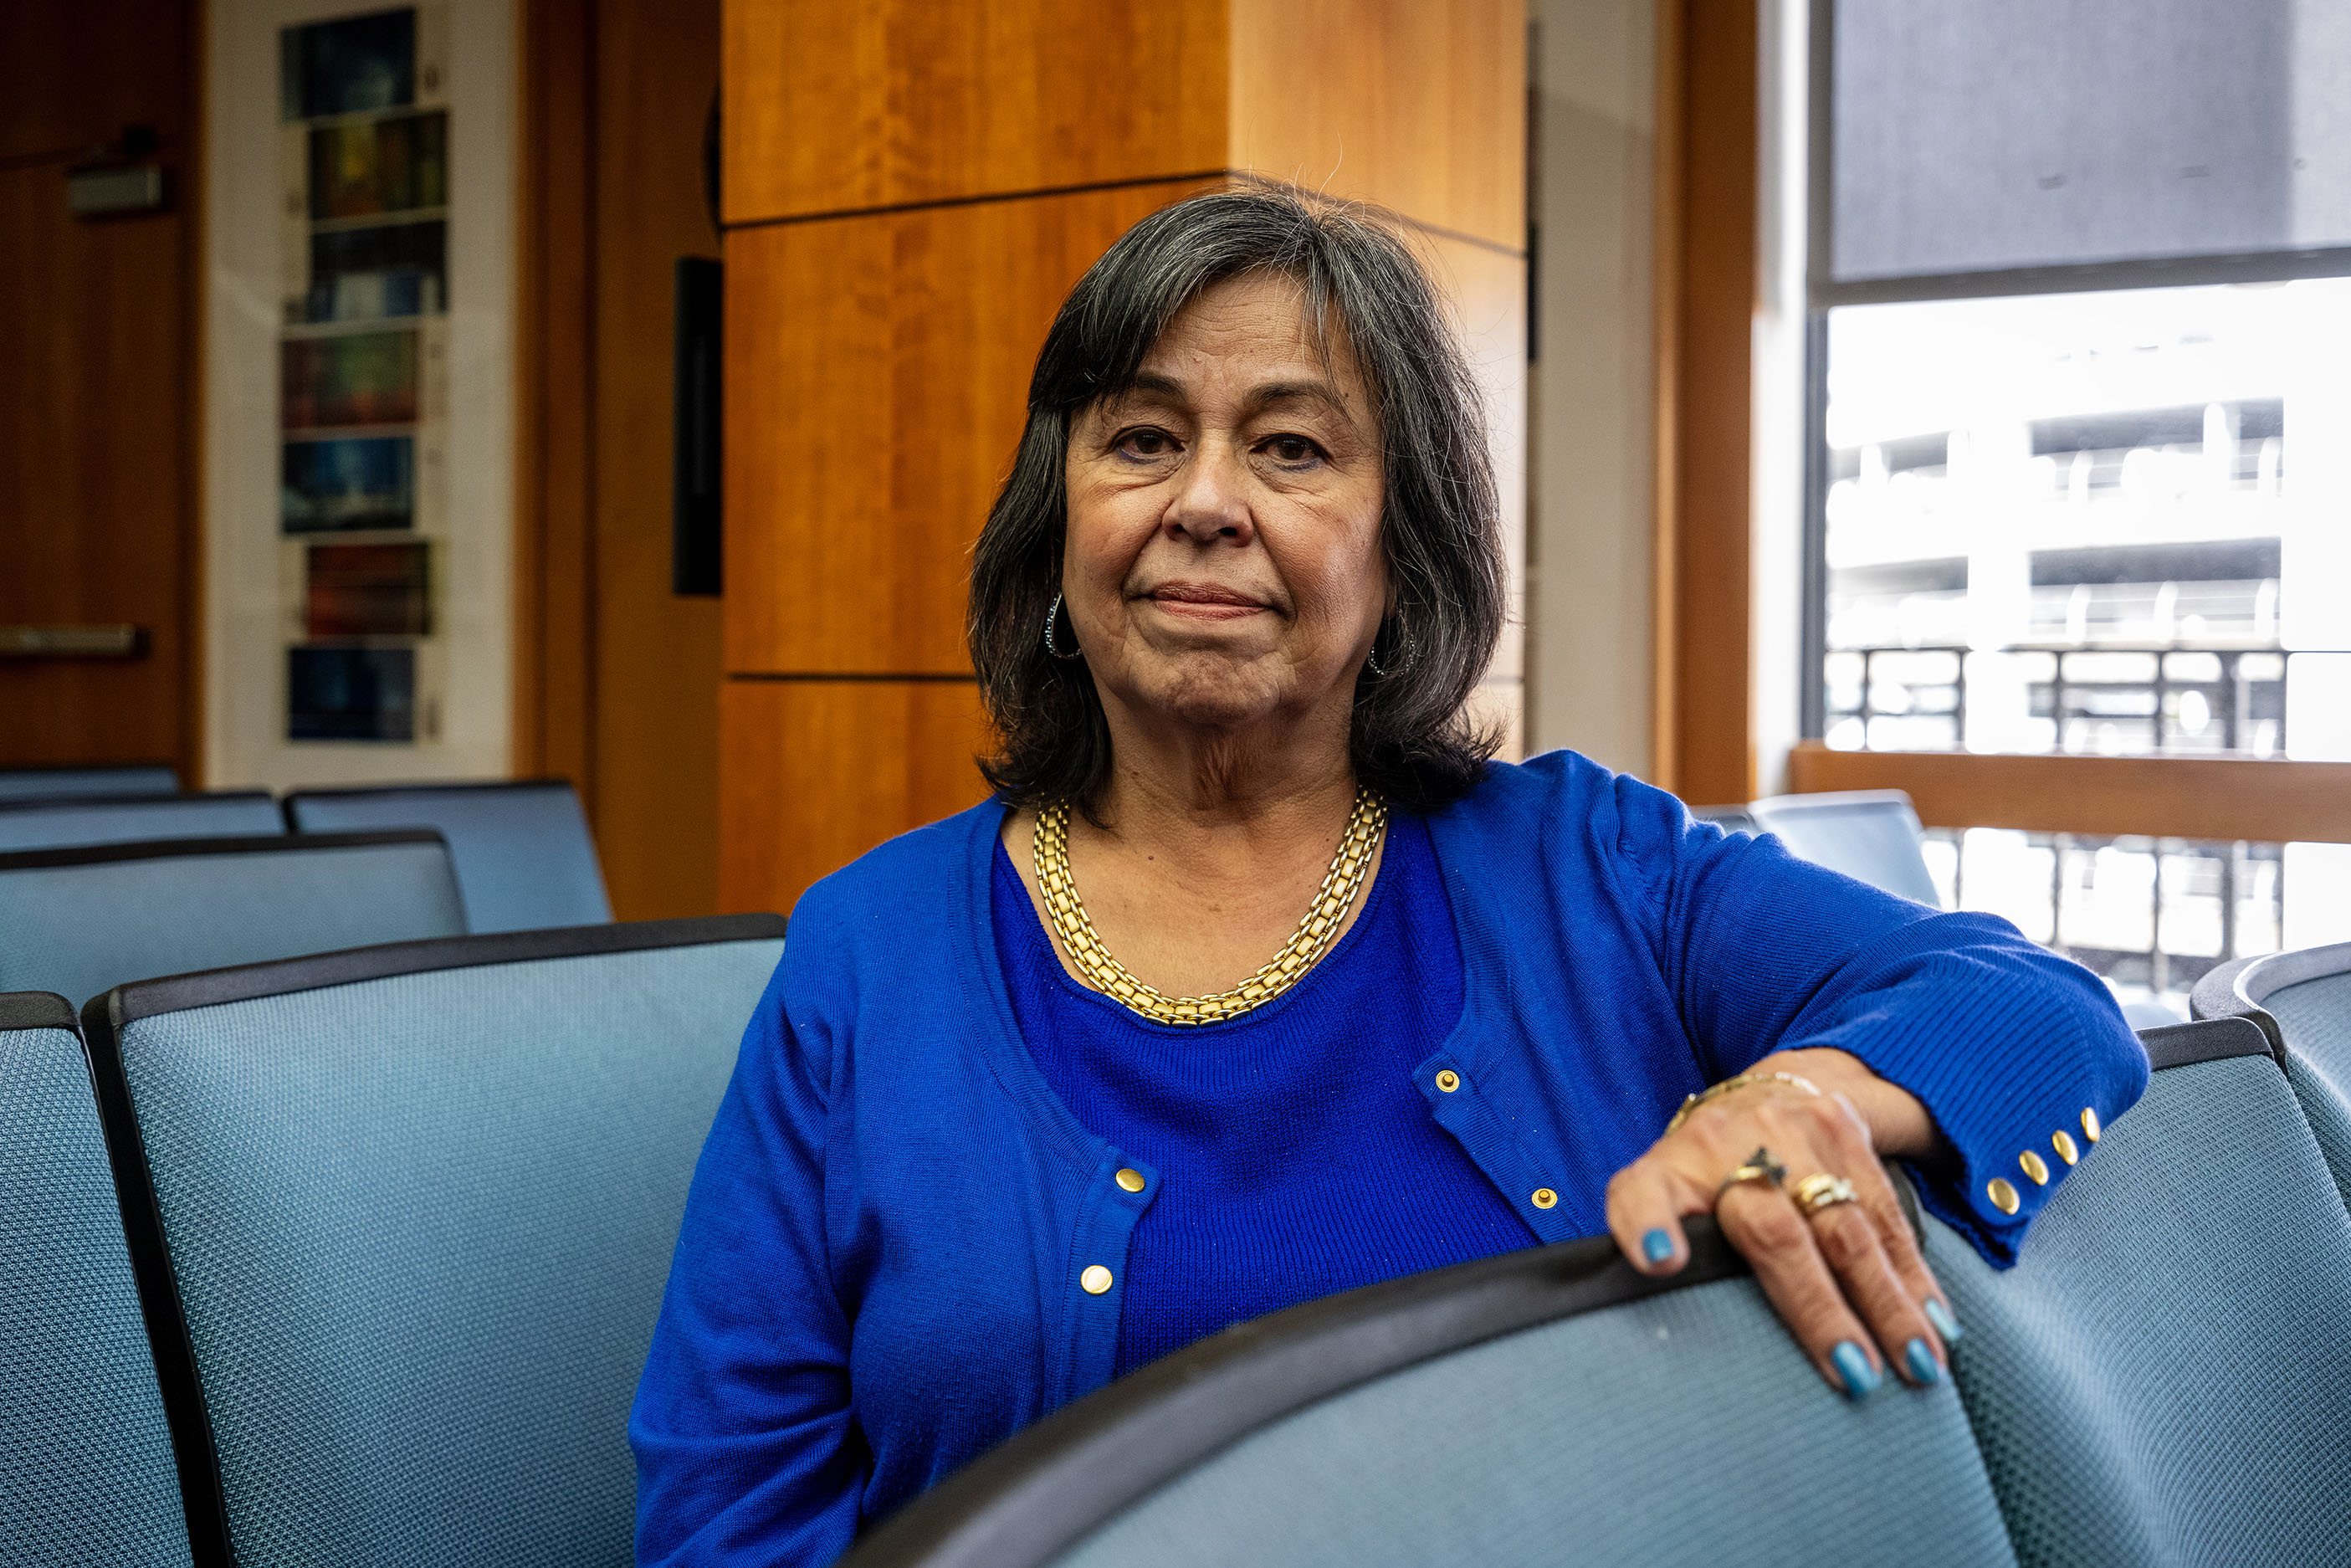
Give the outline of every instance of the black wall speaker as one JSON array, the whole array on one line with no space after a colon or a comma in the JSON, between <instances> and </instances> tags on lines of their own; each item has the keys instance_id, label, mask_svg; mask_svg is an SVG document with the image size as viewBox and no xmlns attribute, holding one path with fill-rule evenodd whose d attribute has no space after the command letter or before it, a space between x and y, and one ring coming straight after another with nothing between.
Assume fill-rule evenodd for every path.
<instances>
[{"instance_id":1,"label":"black wall speaker","mask_svg":"<svg viewBox=\"0 0 2351 1568\"><path fill-rule=\"evenodd\" d=\"M721 501L722 342L723 264L712 258L684 256L675 262L673 398L673 592L681 595L718 595L723 589L723 541Z\"/></svg>"}]
</instances>

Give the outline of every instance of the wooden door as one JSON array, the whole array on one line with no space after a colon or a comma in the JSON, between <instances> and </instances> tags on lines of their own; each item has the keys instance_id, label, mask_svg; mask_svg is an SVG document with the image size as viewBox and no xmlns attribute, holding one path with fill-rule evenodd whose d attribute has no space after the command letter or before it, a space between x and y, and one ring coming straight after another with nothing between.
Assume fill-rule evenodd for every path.
<instances>
[{"instance_id":1,"label":"wooden door","mask_svg":"<svg viewBox=\"0 0 2351 1568\"><path fill-rule=\"evenodd\" d=\"M192 781L196 759L194 616L194 336L191 259L194 230L194 13L188 0L82 0L0 6L0 763L170 760ZM158 212L77 218L68 208L68 172L110 143L120 151L129 127L134 150L152 133L155 150L135 160L163 167L166 203ZM19 627L136 625L143 650L127 657L26 655Z\"/></svg>"}]
</instances>

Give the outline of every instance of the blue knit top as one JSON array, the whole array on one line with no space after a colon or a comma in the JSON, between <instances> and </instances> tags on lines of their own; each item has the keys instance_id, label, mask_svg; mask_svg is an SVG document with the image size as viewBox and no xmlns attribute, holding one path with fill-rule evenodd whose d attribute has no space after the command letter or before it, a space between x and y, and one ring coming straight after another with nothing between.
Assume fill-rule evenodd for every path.
<instances>
[{"instance_id":1,"label":"blue knit top","mask_svg":"<svg viewBox=\"0 0 2351 1568\"><path fill-rule=\"evenodd\" d=\"M1460 952L1425 822L1394 812L1378 874L1355 923L1308 976L1276 1000L1222 1024L1157 1025L1069 977L1007 852L998 849L992 887L994 933L1019 1032L1047 1081L1081 1124L1160 1168L1162 1193L1136 1224L1127 1252L1115 1373L1120 1375L1235 1322L1347 1289L1535 1244L1536 1235L1429 1113L1412 1072L1453 1030L1464 1006Z\"/></svg>"}]
</instances>

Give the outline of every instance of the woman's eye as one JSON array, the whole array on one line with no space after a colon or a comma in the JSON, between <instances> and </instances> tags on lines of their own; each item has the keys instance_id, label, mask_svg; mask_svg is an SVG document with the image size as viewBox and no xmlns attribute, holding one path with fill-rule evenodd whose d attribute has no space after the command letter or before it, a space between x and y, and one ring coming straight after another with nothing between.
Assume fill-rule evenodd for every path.
<instances>
[{"instance_id":1,"label":"woman's eye","mask_svg":"<svg viewBox=\"0 0 2351 1568\"><path fill-rule=\"evenodd\" d=\"M1122 455L1136 458L1155 458L1172 455L1176 449L1175 439L1167 433L1159 429L1144 428L1123 432L1113 444Z\"/></svg>"},{"instance_id":2,"label":"woman's eye","mask_svg":"<svg viewBox=\"0 0 2351 1568\"><path fill-rule=\"evenodd\" d=\"M1301 465L1319 459L1322 455L1319 446L1308 438L1291 434L1273 436L1265 443L1263 449L1278 462L1287 465Z\"/></svg>"}]
</instances>

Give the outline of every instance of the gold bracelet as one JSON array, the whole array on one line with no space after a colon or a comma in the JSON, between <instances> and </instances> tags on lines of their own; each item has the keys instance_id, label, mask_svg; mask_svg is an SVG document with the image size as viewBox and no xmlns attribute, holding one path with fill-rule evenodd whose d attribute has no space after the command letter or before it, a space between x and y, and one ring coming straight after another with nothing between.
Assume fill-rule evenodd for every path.
<instances>
[{"instance_id":1,"label":"gold bracelet","mask_svg":"<svg viewBox=\"0 0 2351 1568\"><path fill-rule=\"evenodd\" d=\"M1712 1085L1687 1097L1667 1124L1661 1137L1669 1135L1677 1130L1699 1105L1744 1087L1774 1082L1784 1082L1817 1098L1823 1092L1807 1079L1784 1071L1769 1073L1743 1073Z\"/></svg>"}]
</instances>

